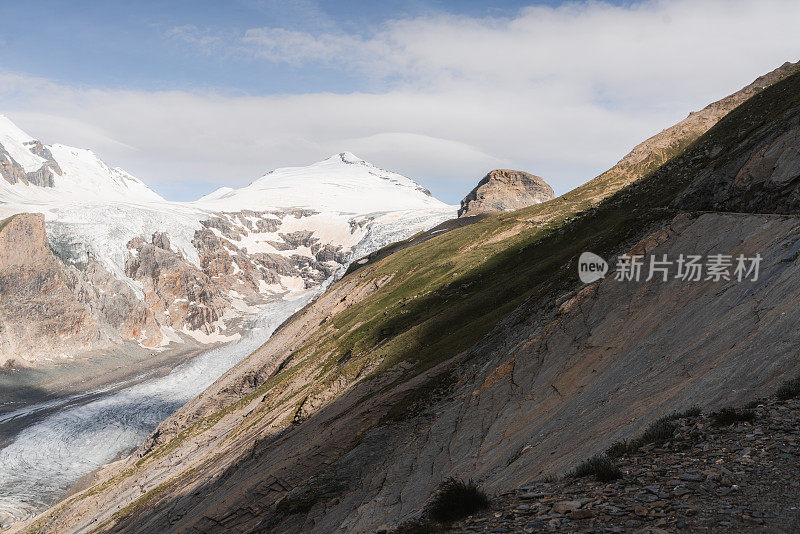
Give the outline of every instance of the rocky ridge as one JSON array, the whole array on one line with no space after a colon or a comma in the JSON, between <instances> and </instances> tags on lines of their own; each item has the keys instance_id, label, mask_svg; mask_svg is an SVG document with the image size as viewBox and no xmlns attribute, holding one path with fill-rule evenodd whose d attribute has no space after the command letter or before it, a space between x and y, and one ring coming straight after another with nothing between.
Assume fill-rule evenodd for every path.
<instances>
[{"instance_id":1,"label":"rocky ridge","mask_svg":"<svg viewBox=\"0 0 800 534\"><path fill-rule=\"evenodd\" d=\"M483 213L493 213L520 209L535 204L552 200L555 196L552 187L539 177L522 171L507 170L498 169L489 172L461 202L461 206L458 213L458 217L472 216Z\"/></svg>"}]
</instances>

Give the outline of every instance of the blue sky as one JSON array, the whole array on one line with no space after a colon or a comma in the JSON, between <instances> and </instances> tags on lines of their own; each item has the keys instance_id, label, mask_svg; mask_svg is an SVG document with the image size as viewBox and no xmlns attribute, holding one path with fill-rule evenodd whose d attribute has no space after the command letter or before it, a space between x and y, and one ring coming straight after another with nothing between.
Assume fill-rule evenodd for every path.
<instances>
[{"instance_id":1,"label":"blue sky","mask_svg":"<svg viewBox=\"0 0 800 534\"><path fill-rule=\"evenodd\" d=\"M611 166L638 142L788 60L796 61L800 43L794 23L800 16L799 3L789 0L651 0L644 2L573 2L387 1L383 2L238 0L234 1L52 1L0 3L0 111L46 143L59 142L93 149L106 161L132 172L169 199L191 200L221 185L242 186L277 166L309 164L344 149L418 180L445 201L456 203L488 170L499 167L523 169L545 177L562 194Z\"/></svg>"},{"instance_id":2,"label":"blue sky","mask_svg":"<svg viewBox=\"0 0 800 534\"><path fill-rule=\"evenodd\" d=\"M114 88L153 90L174 89L215 89L261 95L266 94L329 91L379 90L371 81L324 65L312 65L301 68L264 62L255 66L250 61L207 54L197 54L183 43L169 36L169 29L189 25L200 29L233 34L254 27L277 27L308 32L363 33L389 19L446 14L473 16L512 16L532 2L519 1L489 2L475 0L443 1L404 0L398 1L314 1L232 0L111 1L64 0L33 2L5 2L0 5L0 34L3 40L2 68L76 84ZM545 5L555 5L560 2L539 2Z\"/></svg>"}]
</instances>

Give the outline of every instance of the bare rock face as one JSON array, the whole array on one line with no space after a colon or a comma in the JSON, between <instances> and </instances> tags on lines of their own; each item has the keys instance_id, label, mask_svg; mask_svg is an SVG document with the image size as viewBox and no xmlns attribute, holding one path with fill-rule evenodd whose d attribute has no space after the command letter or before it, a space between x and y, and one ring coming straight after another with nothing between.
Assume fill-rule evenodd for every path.
<instances>
[{"instance_id":1,"label":"bare rock face","mask_svg":"<svg viewBox=\"0 0 800 534\"><path fill-rule=\"evenodd\" d=\"M311 288L335 273L347 261L347 255L342 246L323 243L310 230L299 230L291 232L278 232L287 216L300 219L317 213L310 210L286 210L271 212L260 212L244 210L240 212L222 213L200 222L203 228L195 232L193 243L198 252L201 268L223 292L233 289L253 302L259 301L261 288L265 285L281 285L281 277L298 278L305 288ZM254 249L249 250L242 240L248 236L254 236L263 235L260 240L269 246L270 252L260 252ZM296 253L303 249L308 249L310 255ZM277 234L277 238L264 236L264 234Z\"/></svg>"},{"instance_id":2,"label":"bare rock face","mask_svg":"<svg viewBox=\"0 0 800 534\"><path fill-rule=\"evenodd\" d=\"M38 141L32 141L27 144L31 152L47 160L37 171L26 172L22 166L11 157L4 147L0 144L0 176L10 183L13 184L21 182L27 185L34 185L42 187L54 187L54 174L60 176L62 172L58 164L53 158L49 150Z\"/></svg>"},{"instance_id":3,"label":"bare rock face","mask_svg":"<svg viewBox=\"0 0 800 534\"><path fill-rule=\"evenodd\" d=\"M48 249L43 216L39 214L19 214L3 221L0 231L0 344L0 363L23 358L32 360L41 355L41 347L48 346L55 351L66 345L88 348L101 339L102 332L92 317L90 308L74 296L72 282L61 263Z\"/></svg>"},{"instance_id":4,"label":"bare rock face","mask_svg":"<svg viewBox=\"0 0 800 534\"><path fill-rule=\"evenodd\" d=\"M488 213L514 210L554 199L554 190L542 178L522 171L497 169L487 174L478 184L461 202L461 207L458 213L459 217L475 215L481 213Z\"/></svg>"},{"instance_id":5,"label":"bare rock face","mask_svg":"<svg viewBox=\"0 0 800 534\"><path fill-rule=\"evenodd\" d=\"M0 222L0 365L13 361L24 365L112 345L128 340L151 346L161 341L160 328L153 315L130 287L116 278L89 253L80 263L66 262L54 252L48 243L43 215L22 213Z\"/></svg>"},{"instance_id":6,"label":"bare rock face","mask_svg":"<svg viewBox=\"0 0 800 534\"><path fill-rule=\"evenodd\" d=\"M209 277L177 253L169 250L169 241L165 234L157 233L152 236L151 243L146 243L142 238L135 238L128 243L128 249L133 252L128 258L125 265L126 275L141 284L146 303L155 313L160 323L177 329L204 330L206 334L211 334L211 324L220 319L224 311L229 305Z\"/></svg>"}]
</instances>

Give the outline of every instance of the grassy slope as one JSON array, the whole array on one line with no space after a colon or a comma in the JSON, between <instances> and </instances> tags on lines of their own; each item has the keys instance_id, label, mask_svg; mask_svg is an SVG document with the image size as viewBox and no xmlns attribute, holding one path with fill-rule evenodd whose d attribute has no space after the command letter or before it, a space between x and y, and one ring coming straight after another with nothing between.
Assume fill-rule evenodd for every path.
<instances>
[{"instance_id":1,"label":"grassy slope","mask_svg":"<svg viewBox=\"0 0 800 534\"><path fill-rule=\"evenodd\" d=\"M294 360L321 365L317 389L341 375L354 375L366 365L365 360L380 361L383 368L404 360L415 363L411 375L469 348L501 319L531 296L548 296L578 284L570 263L585 249L608 256L651 225L675 216L667 206L695 175L694 171L707 165L711 147L722 146L727 155L756 128L776 118L782 112L798 104L800 97L800 74L795 74L748 100L699 139L681 139L671 150L654 155L635 168L615 169L550 202L483 220L390 255L376 265L372 279L393 275L391 282L362 302L333 317L334 332L312 340L296 352ZM610 197L635 177L645 178ZM676 153L682 153L656 172L652 171ZM336 364L347 353L353 354L345 366ZM592 209L596 198L607 197Z\"/></svg>"},{"instance_id":2,"label":"grassy slope","mask_svg":"<svg viewBox=\"0 0 800 534\"><path fill-rule=\"evenodd\" d=\"M16 214L8 217L2 220L0 220L0 232L7 226L16 215Z\"/></svg>"},{"instance_id":3,"label":"grassy slope","mask_svg":"<svg viewBox=\"0 0 800 534\"><path fill-rule=\"evenodd\" d=\"M573 262L582 251L589 250L607 257L643 235L647 228L672 218L676 213L667 206L691 181L698 170L708 165L712 147L724 147L717 162L733 153L736 147L756 129L778 118L783 112L800 104L800 74L794 74L757 95L732 112L699 139L683 139L673 147L680 154L662 167L654 158L669 159L673 151L652 156L640 168L609 171L581 187L550 202L489 218L395 253L378 264L372 278L393 275L392 281L366 300L333 317L334 332L312 340L296 352L295 360L322 367L313 390L321 390L339 376L353 377L371 362L380 361L379 371L402 361L414 363L404 377L408 378L472 346L511 311L533 296L545 299L578 285ZM638 174L644 178L611 196ZM337 361L350 352L352 356L345 365L337 366ZM608 197L595 206L594 198Z\"/></svg>"}]
</instances>

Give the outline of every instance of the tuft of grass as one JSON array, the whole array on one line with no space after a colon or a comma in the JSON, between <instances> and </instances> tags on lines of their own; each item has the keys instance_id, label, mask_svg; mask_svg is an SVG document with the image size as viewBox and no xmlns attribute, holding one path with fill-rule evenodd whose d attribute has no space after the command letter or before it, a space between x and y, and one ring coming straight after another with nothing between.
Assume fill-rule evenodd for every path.
<instances>
[{"instance_id":1,"label":"tuft of grass","mask_svg":"<svg viewBox=\"0 0 800 534\"><path fill-rule=\"evenodd\" d=\"M2 220L0 220L0 231L2 231L13 219L16 215L16 214L8 217Z\"/></svg>"},{"instance_id":2,"label":"tuft of grass","mask_svg":"<svg viewBox=\"0 0 800 534\"><path fill-rule=\"evenodd\" d=\"M434 520L443 523L459 520L489 507L490 503L488 496L471 481L466 482L453 478L444 481L439 487L429 508L430 517Z\"/></svg>"},{"instance_id":3,"label":"tuft of grass","mask_svg":"<svg viewBox=\"0 0 800 534\"><path fill-rule=\"evenodd\" d=\"M776 396L778 400L782 401L786 401L800 396L800 375L794 379L784 382L776 392Z\"/></svg>"},{"instance_id":4,"label":"tuft of grass","mask_svg":"<svg viewBox=\"0 0 800 534\"><path fill-rule=\"evenodd\" d=\"M754 411L749 409L730 408L724 408L711 414L712 423L717 426L726 426L740 422L750 422L755 419L756 415Z\"/></svg>"},{"instance_id":5,"label":"tuft of grass","mask_svg":"<svg viewBox=\"0 0 800 534\"><path fill-rule=\"evenodd\" d=\"M609 482L618 479L622 477L622 473L618 467L610 460L608 456L602 455L596 455L586 460L578 465L573 472L572 476L581 478L586 477L593 477L600 482Z\"/></svg>"},{"instance_id":6,"label":"tuft of grass","mask_svg":"<svg viewBox=\"0 0 800 534\"><path fill-rule=\"evenodd\" d=\"M675 432L676 427L669 415L664 417L660 418L651 424L637 441L638 445L641 446L648 444L660 445L672 438Z\"/></svg>"},{"instance_id":7,"label":"tuft of grass","mask_svg":"<svg viewBox=\"0 0 800 534\"><path fill-rule=\"evenodd\" d=\"M652 423L639 438L629 441L624 440L613 443L606 451L605 455L609 458L617 458L637 452L640 448L646 445L651 444L658 446L670 440L674 435L676 430L676 426L673 421L680 419L699 416L702 412L701 408L696 405L682 412L675 412L671 414L660 418Z\"/></svg>"},{"instance_id":8,"label":"tuft of grass","mask_svg":"<svg viewBox=\"0 0 800 534\"><path fill-rule=\"evenodd\" d=\"M632 451L630 443L624 440L613 443L606 451L606 456L610 458L617 458L622 457Z\"/></svg>"},{"instance_id":9,"label":"tuft of grass","mask_svg":"<svg viewBox=\"0 0 800 534\"><path fill-rule=\"evenodd\" d=\"M541 480L541 481L545 483L552 484L556 483L560 481L560 477L558 475L554 474L550 474L544 475Z\"/></svg>"}]
</instances>

